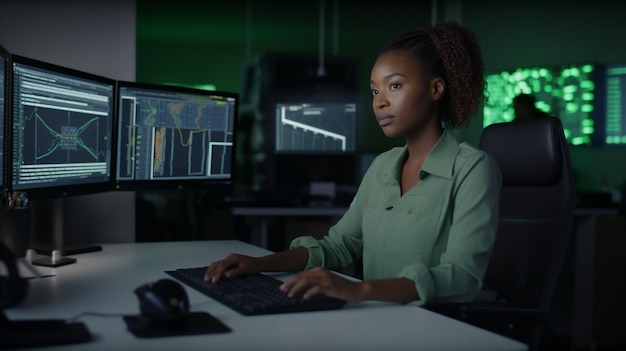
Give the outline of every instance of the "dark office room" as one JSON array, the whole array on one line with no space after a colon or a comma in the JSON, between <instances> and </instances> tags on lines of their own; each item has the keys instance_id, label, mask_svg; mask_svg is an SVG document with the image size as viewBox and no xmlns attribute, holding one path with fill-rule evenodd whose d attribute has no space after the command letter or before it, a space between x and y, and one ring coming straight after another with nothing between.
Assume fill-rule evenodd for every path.
<instances>
[{"instance_id":1,"label":"dark office room","mask_svg":"<svg viewBox=\"0 0 626 351\"><path fill-rule=\"evenodd\" d=\"M29 283L19 301L0 309L0 329L18 320L63 319L67 328L57 334L72 334L68 326L77 327L75 341L42 334L39 345L52 349L171 348L192 349L214 343L224 349L266 349L274 339L287 341L277 349L420 349L612 351L626 349L626 258L620 251L626 248L626 102L626 59L624 5L620 0L510 0L418 0L412 1L284 0L3 0L0 6L0 58L7 57L3 101L0 182L5 192L0 211L0 240L16 257L21 283ZM235 249L250 257L287 250L303 236L320 243L353 206L362 180L379 155L408 143L403 137L385 135L373 110L373 70L383 46L395 35L434 25L439 21L452 21L473 30L481 48L486 97L467 125L444 132L475 150L491 148L501 172L519 172L512 186L505 174L501 194L512 194L537 203L534 213L555 203L562 218L520 229L528 219L506 218L501 206L499 228L532 235L495 241L493 260L507 256L495 250L549 243L536 252L517 250L527 268L507 257L499 269L486 268L485 285L497 275L525 275L524 282L511 282L511 290L543 280L541 287L522 287L542 300L521 314L520 335L510 322L501 325L493 319L471 320L472 305L452 303L443 309L375 301L349 302L335 311L269 316L243 316L183 284L191 311L187 329L146 323L139 285L165 278L175 268L217 264ZM111 133L102 139L107 149L93 156L106 155L107 177L58 188L42 182L42 188L20 181L24 161L16 161L32 134L14 137L20 128L18 105L33 96L19 91L20 71L30 64L101 83L114 118L98 127ZM524 140L524 150L506 155L507 146L489 145L485 131L517 123L515 103L521 95L531 97L533 106L556 124L558 145L543 151L542 135ZM151 128L166 118L135 123L129 106L137 104L137 118L161 108L151 103L168 95L191 105L203 99L211 103L180 115L171 128ZM549 194L522 190L541 176L528 169L556 161L565 163L555 169L571 180L571 191L554 187ZM70 136L92 128L71 126L57 122L62 148L89 148ZM359 257L336 273L356 282L367 279L366 259ZM105 277L129 269L119 280L125 295L105 283L88 286L100 272ZM158 178L155 162L162 162L163 173L181 165L189 174ZM0 288L9 289L11 267L0 264ZM0 349L22 347L16 341L0 331ZM142 179L140 166L146 156L155 173ZM93 301L106 290L120 303ZM336 313L337 321L326 324L323 313ZM210 126L200 130L201 116L210 116ZM33 111L43 128L55 128ZM315 332L315 342L297 339ZM197 142L193 155L180 153ZM156 156L162 141L162 151L169 163ZM203 145L195 140L216 139L220 141ZM353 319L363 334L350 330ZM58 102L50 97L39 109ZM205 180L195 171L211 173ZM428 334L423 346L417 340ZM55 265L57 254L65 257ZM168 104L169 114L178 113Z\"/></svg>"}]
</instances>

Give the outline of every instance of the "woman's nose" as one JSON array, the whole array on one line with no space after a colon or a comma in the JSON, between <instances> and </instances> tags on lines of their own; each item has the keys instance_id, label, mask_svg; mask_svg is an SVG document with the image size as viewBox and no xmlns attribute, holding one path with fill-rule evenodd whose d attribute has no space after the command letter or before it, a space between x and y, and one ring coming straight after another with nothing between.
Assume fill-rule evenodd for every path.
<instances>
[{"instance_id":1,"label":"woman's nose","mask_svg":"<svg viewBox=\"0 0 626 351\"><path fill-rule=\"evenodd\" d=\"M379 109L384 107L388 105L388 101L382 93L380 93L376 95L375 94L373 103L374 107Z\"/></svg>"}]
</instances>

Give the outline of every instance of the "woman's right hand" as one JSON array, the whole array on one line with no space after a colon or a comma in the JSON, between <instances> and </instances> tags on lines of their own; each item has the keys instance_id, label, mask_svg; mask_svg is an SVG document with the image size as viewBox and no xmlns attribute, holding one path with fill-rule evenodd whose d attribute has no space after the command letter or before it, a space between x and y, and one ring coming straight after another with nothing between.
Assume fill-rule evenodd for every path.
<instances>
[{"instance_id":1,"label":"woman's right hand","mask_svg":"<svg viewBox=\"0 0 626 351\"><path fill-rule=\"evenodd\" d=\"M214 262L210 264L205 273L204 280L208 282L216 283L222 276L228 277L232 277L259 272L257 261L258 259L250 256L232 253L225 258Z\"/></svg>"}]
</instances>

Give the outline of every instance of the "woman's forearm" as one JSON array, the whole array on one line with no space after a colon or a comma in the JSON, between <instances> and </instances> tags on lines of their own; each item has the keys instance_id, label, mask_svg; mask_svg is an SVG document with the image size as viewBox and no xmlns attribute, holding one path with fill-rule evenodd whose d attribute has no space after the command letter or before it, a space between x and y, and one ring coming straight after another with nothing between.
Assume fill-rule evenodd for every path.
<instances>
[{"instance_id":1,"label":"woman's forearm","mask_svg":"<svg viewBox=\"0 0 626 351\"><path fill-rule=\"evenodd\" d=\"M259 258L258 261L260 271L273 272L295 272L303 270L305 268L309 258L309 251L304 247L297 247L292 249L267 255Z\"/></svg>"},{"instance_id":2,"label":"woman's forearm","mask_svg":"<svg viewBox=\"0 0 626 351\"><path fill-rule=\"evenodd\" d=\"M371 300L385 301L392 302L406 303L419 299L419 295L416 289L413 281L405 278L396 278L392 279L387 279L364 281L360 283L360 301Z\"/></svg>"}]
</instances>

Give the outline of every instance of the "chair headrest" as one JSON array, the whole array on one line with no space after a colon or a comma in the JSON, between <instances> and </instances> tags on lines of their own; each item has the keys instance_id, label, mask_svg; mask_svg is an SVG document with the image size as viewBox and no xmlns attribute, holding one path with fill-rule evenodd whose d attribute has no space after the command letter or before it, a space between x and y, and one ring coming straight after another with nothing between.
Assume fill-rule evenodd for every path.
<instances>
[{"instance_id":1,"label":"chair headrest","mask_svg":"<svg viewBox=\"0 0 626 351\"><path fill-rule=\"evenodd\" d=\"M561 147L566 147L563 143L564 138L561 136L563 132L560 120L554 117L544 117L535 119L504 123L492 124L484 129L481 138L479 148L491 155L499 166L502 174L502 184L512 186L544 185L553 184L561 178Z\"/></svg>"}]
</instances>

